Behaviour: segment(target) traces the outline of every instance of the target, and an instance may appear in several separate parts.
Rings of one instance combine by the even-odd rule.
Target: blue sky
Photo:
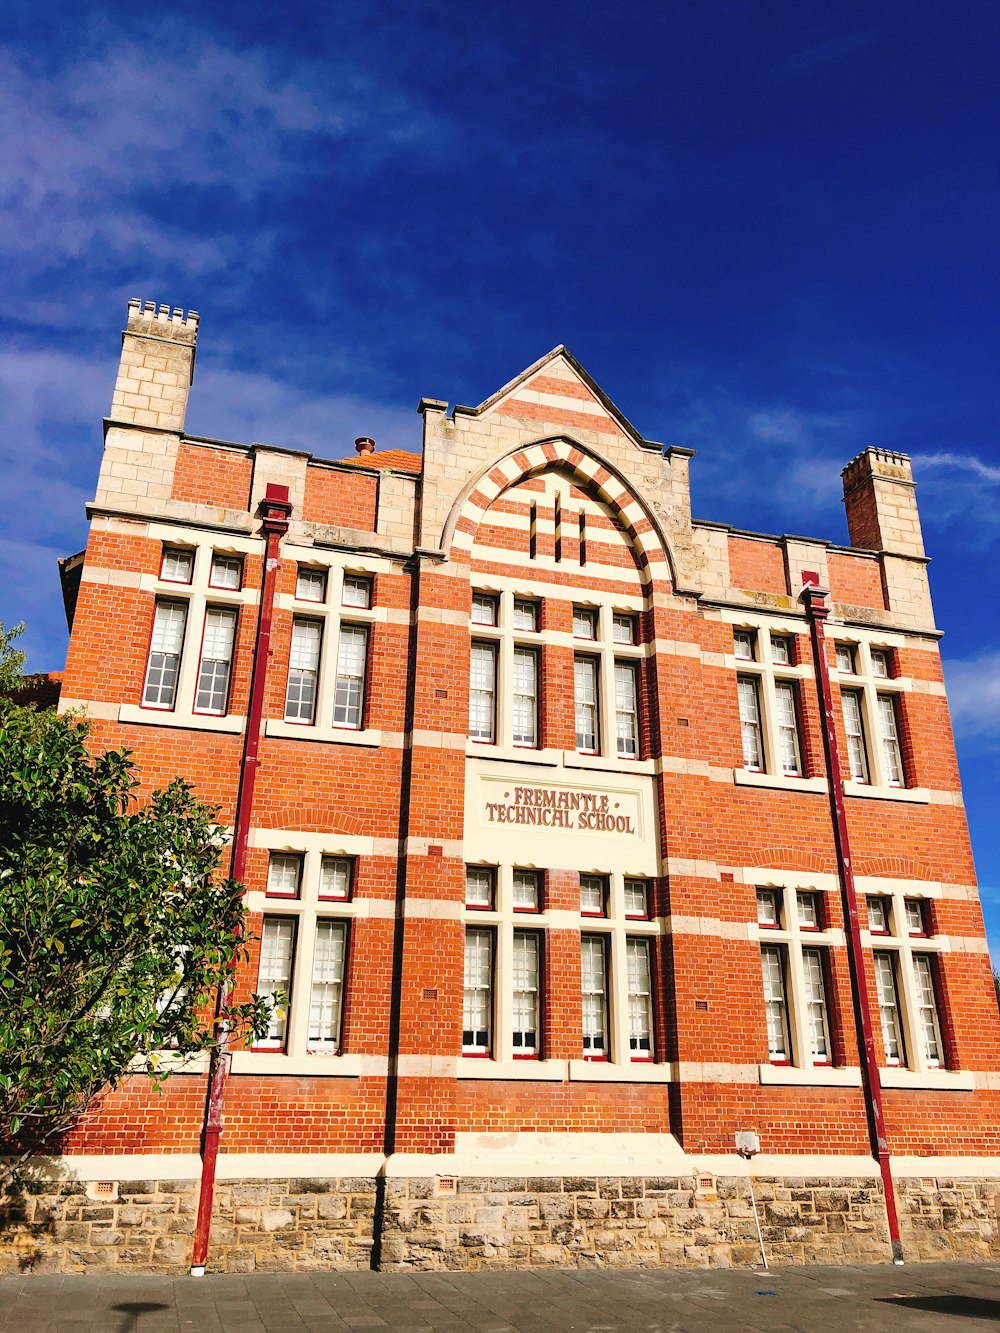
[[[846,541],[838,471],[869,442],[913,455],[967,799],[994,956],[1000,958],[1000,631],[994,609],[1000,548],[997,279],[1000,6],[977,0],[823,5],[802,0],[637,0],[632,5],[400,3],[209,6],[180,0],[166,8],[7,3],[0,33],[0,242],[6,275],[0,313],[0,451],[6,495],[0,556],[0,620],[27,620],[31,667],[61,667],[66,647],[55,560],[83,545],[127,297],[195,307],[204,317],[188,425],[192,433],[294,444],[337,458],[363,433],[388,446],[418,448],[420,395],[474,404],[555,344],[564,341],[647,437],[692,447],[695,516]]]

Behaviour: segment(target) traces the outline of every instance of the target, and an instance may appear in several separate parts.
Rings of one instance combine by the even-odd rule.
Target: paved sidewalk
[[[504,1273],[346,1274],[211,1276],[203,1278],[49,1276],[0,1278],[0,1328],[6,1333],[46,1333],[50,1330],[75,1330],[79,1333],[287,1333],[304,1330],[488,1331],[502,1333],[526,1330],[710,1330],[714,1333],[745,1329],[936,1330],[985,1328],[1000,1323],[1000,1264],[915,1264],[904,1267],[819,1267],[770,1270],[642,1270],[622,1272],[536,1270]]]

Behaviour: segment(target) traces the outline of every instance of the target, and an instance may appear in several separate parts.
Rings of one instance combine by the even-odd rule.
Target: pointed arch
[[[666,537],[652,513],[630,484],[606,461],[596,456],[590,449],[567,437],[555,437],[518,447],[502,458],[487,465],[464,489],[455,501],[444,528],[441,545],[452,557],[469,559],[479,525],[490,506],[504,490],[531,475],[552,467],[563,467],[592,489],[616,516],[633,544],[641,567],[651,574],[676,582],[675,560]]]

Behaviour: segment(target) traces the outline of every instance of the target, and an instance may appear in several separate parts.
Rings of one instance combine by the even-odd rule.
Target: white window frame
[[[483,745],[495,745],[497,738],[497,668],[498,646],[495,641],[473,638],[471,646],[470,659],[469,710],[469,739]]]
[[[161,711],[172,711],[176,709],[190,609],[187,601],[163,598],[156,600],[142,695],[142,707]],[[172,684],[165,687],[162,678],[168,670],[172,672]],[[169,637],[165,631],[169,619]]]
[[[607,937],[603,934],[587,932],[581,935],[582,1040],[584,1059],[602,1062],[609,1060],[609,1001]]]
[[[886,931],[872,930],[870,918],[862,935],[863,944],[872,950],[876,980],[871,999],[882,1025],[883,986],[879,979],[877,957],[883,955],[892,961],[902,1058],[887,1060],[887,1067],[908,1069],[918,1075],[948,1069],[948,1052],[942,1038],[940,981],[938,973],[947,942],[930,932],[929,896],[920,896],[902,887],[866,895],[870,904],[874,900],[883,904]],[[910,906],[919,910],[924,933],[911,932]],[[933,1014],[927,999],[924,972],[930,979]],[[927,1037],[933,1032],[935,1051]]]
[[[511,1036],[514,1059],[537,1060],[542,1057],[542,1034],[543,936],[539,930],[518,928],[512,931],[512,990],[513,1002]]]
[[[912,682],[892,674],[895,657],[893,648],[867,636],[847,637],[837,638],[838,662],[844,650],[850,649],[853,670],[846,672],[838,666],[832,674],[840,683],[845,730],[848,735],[847,760],[849,788],[899,791],[908,788],[910,782],[900,740],[903,721],[900,712],[905,697],[912,689]],[[843,700],[850,693],[855,701],[850,707],[856,709],[864,739],[864,768],[858,763],[857,719],[848,719],[848,706]],[[887,727],[884,700],[892,710],[891,726]],[[876,665],[881,658],[890,674],[882,675]]]
[[[741,768],[744,773],[767,775],[773,780],[795,782],[803,780],[801,694],[803,682],[812,671],[799,662],[797,633],[784,625],[738,623],[733,627],[734,655],[731,661],[737,676],[736,710],[741,731]]]
[[[495,1027],[495,930],[488,925],[466,926],[464,942],[463,981],[463,1018],[462,1055],[489,1059],[493,1052],[493,1038]],[[474,1026],[471,1021],[480,1016],[473,1010],[478,1010],[481,1004],[483,1009],[484,1027]],[[484,951],[486,963],[484,977],[481,966]]]
[[[573,689],[575,744],[578,754],[599,755],[602,749],[601,718],[602,691],[601,686],[600,658],[592,653],[576,653],[573,662]]]
[[[224,716],[229,712],[233,668],[239,622],[239,612],[237,607],[209,605],[205,611],[200,650],[193,711],[198,714]],[[228,631],[218,632],[220,625],[228,625]],[[203,701],[203,694],[206,690],[210,702]],[[222,696],[218,703],[214,702],[217,696]]]
[[[175,545],[165,544],[162,551],[158,578],[162,582],[184,586],[191,586],[194,580],[195,561],[197,553],[194,548]]]
[[[244,560],[243,556],[225,552],[212,551],[208,586],[212,589],[221,589],[229,591],[240,591],[243,585],[244,569]]]
[[[326,568],[299,564],[296,570],[296,587],[295,596],[296,600],[314,604],[322,604],[326,602],[329,580],[329,572]]]
[[[363,728],[367,696],[367,681],[370,652],[370,629],[368,625],[342,621],[339,627],[336,671],[334,679],[333,724],[336,728],[359,730]]]
[[[628,760],[640,759],[639,696],[639,663],[632,659],[614,659],[614,670],[616,735],[616,746],[618,758]]]
[[[313,617],[293,617],[285,688],[284,721],[303,726],[315,726],[318,718],[319,689],[324,653],[324,622]],[[311,683],[311,695],[303,688]],[[297,697],[293,700],[293,684]]]
[[[494,877],[494,899],[492,907],[464,906],[460,918],[466,929],[487,928],[494,931],[494,947],[491,1060],[503,1066],[517,1058],[520,1049],[514,1045],[515,1000],[514,995],[514,933],[521,930],[540,933],[540,1024],[544,1027],[547,979],[546,972],[548,931],[566,931],[566,912],[554,912],[543,898],[544,872],[534,867],[527,869],[510,862],[494,866],[468,866],[470,870],[488,870]],[[625,886],[628,881],[645,882],[650,903],[653,885],[647,877],[616,870],[594,873],[606,888],[605,916],[577,915],[581,935],[601,937],[604,946],[607,1022],[605,1049],[599,1063],[615,1066],[625,1081],[662,1081],[660,1069],[642,1072],[642,1063],[650,1060],[645,1054],[639,1064],[632,1059],[628,985],[628,939],[648,939],[652,986],[657,987],[655,940],[662,934],[663,922],[651,916],[643,918],[632,914]],[[524,905],[525,894],[515,893],[515,877],[519,875],[537,876],[538,908]],[[571,1059],[571,1077],[589,1077],[590,1053],[584,1051],[581,1033],[578,1055]],[[543,1048],[536,1074],[522,1069],[520,1077],[552,1077],[546,1069],[546,1056]],[[663,1057],[654,1048],[651,1061],[657,1065]],[[482,1066],[476,1065],[472,1077],[483,1077]]]
[[[341,605],[351,611],[358,610],[370,610],[373,602],[373,577],[369,574],[364,574],[345,571],[343,576],[341,592]]]
[[[786,1012],[787,1040],[787,1059],[770,1059],[771,1040],[768,1034],[770,1064],[806,1069],[823,1069],[831,1064],[832,1057],[828,978],[832,948],[843,943],[842,932],[830,929],[823,891],[811,885],[792,886],[761,883],[756,887],[756,918],[750,932],[759,940],[762,952],[762,981],[765,976],[765,949],[777,949],[783,962],[783,1000]],[[825,1049],[821,1050],[814,1039],[817,1032],[825,1033]],[[814,960],[820,964],[820,986],[815,985]],[[823,1014],[817,1014],[817,1006],[822,1006]],[[765,1020],[768,1001],[765,995]]]
[[[655,1058],[655,1022],[652,985],[653,971],[652,942],[648,937],[629,935],[626,939],[626,980],[629,1027],[629,1049],[632,1062],[652,1062]]]
[[[841,689],[841,702],[847,746],[848,767],[851,781],[869,786],[871,778],[871,751],[868,741],[868,733],[865,723],[864,692],[860,688]]]
[[[539,694],[540,658],[538,649],[515,644],[513,650],[511,681],[512,704],[511,708],[512,738],[513,744],[520,748],[537,748],[539,741]]]

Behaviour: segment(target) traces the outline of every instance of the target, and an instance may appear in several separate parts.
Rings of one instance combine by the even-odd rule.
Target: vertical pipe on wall
[[[809,623],[828,777],[829,796],[848,949],[848,957],[864,1093],[873,1156],[878,1162],[882,1179],[893,1263],[904,1263],[888,1144],[885,1129],[880,1080],[872,1027],[870,1005],[861,940],[860,925],[844,796],[824,626],[830,611],[826,602],[827,592],[819,587],[817,576],[804,573],[802,596]]]
[[[257,771],[270,652],[270,638],[277,572],[280,566],[279,543],[288,530],[291,508],[286,487],[269,483],[259,509],[265,542],[265,556],[258,619],[252,663],[251,682],[235,816],[230,876],[243,883]],[[201,1141],[202,1169],[190,1275],[204,1276],[209,1241],[217,1159],[222,1128],[226,1085],[231,1064],[230,1035],[227,1010],[234,982],[232,968],[218,995],[216,1009],[216,1039],[211,1051],[209,1079]]]

